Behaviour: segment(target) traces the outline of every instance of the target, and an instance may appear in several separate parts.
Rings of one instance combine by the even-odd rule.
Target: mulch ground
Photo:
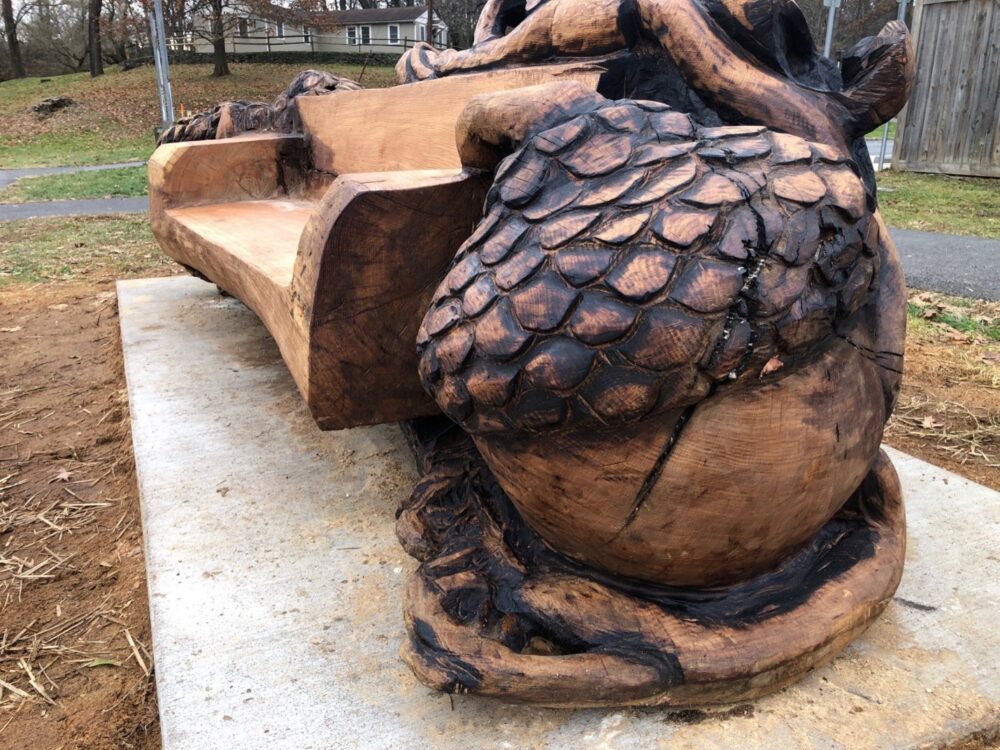
[[[113,280],[8,286],[0,294],[0,518],[0,748],[15,750],[50,748],[99,750],[160,747],[139,510]],[[992,487],[1000,489],[1000,343],[944,325],[932,316],[911,327],[907,350],[907,375],[897,414],[887,433],[887,441],[899,448]],[[141,275],[161,275],[177,271],[170,265],[145,269]],[[986,305],[983,315],[994,316],[1000,308]]]

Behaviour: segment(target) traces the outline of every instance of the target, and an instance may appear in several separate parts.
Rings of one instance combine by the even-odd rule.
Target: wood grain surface
[[[426,169],[453,169],[461,167],[456,144],[455,124],[468,101],[482,92],[500,91],[562,79],[583,81],[595,89],[602,70],[599,66],[580,63],[539,68],[516,68],[484,72],[478,75],[423,82],[411,86],[357,91],[345,96],[305,97],[298,101],[298,110],[311,143],[313,164],[316,169],[336,174],[360,172]]]
[[[433,291],[455,253],[480,218],[489,178],[474,170],[462,173],[456,140],[456,120],[469,99],[482,91],[501,90],[546,80],[574,80],[596,88],[602,67],[576,64],[526,71],[499,71],[401,89],[300,97],[296,111],[305,134],[252,133],[217,140],[161,145],[149,163],[153,231],[168,254],[246,303],[269,328],[317,423],[326,430],[416,417],[438,411],[419,383],[413,343],[417,327]],[[381,127],[362,127],[360,123],[377,115]],[[414,129],[414,117],[424,124]]]
[[[444,412],[455,424],[431,417],[408,426],[426,475],[397,517],[400,540],[423,563],[407,589],[405,660],[424,683],[439,689],[559,706],[714,703],[748,698],[782,687],[833,656],[880,614],[901,576],[905,543],[902,500],[893,469],[878,447],[902,379],[906,302],[899,258],[877,210],[876,185],[862,136],[902,108],[912,86],[915,56],[904,25],[894,22],[848,51],[841,68],[818,54],[798,6],[780,0],[487,0],[470,50],[438,50],[421,43],[402,56],[396,70],[406,87],[295,99],[302,137],[229,139],[224,150],[159,150],[150,165],[154,228],[168,252],[246,301],[268,325],[320,426],[337,428]],[[220,109],[215,134],[239,131],[243,109]]]

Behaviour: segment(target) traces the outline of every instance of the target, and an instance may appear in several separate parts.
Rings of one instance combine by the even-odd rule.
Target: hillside
[[[159,121],[159,107],[153,69],[147,66],[127,72],[112,69],[103,77],[92,79],[85,73],[46,78],[32,78],[0,83],[0,168],[113,163],[147,158],[153,148],[153,132]],[[210,65],[178,65],[171,68],[173,94],[177,113],[199,111],[226,99],[239,98],[269,101],[279,94],[298,72],[311,66],[307,60],[296,64],[233,64],[231,77],[212,78]],[[387,67],[367,67],[362,77],[362,65],[316,65],[335,74],[361,81],[365,87],[381,87],[394,84],[393,70]],[[31,107],[45,98],[59,95],[70,96],[78,105],[57,112],[40,121]]]

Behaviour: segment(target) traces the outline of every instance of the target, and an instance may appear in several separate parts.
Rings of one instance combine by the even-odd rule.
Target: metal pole
[[[889,122],[883,123],[883,131],[878,164],[878,171],[880,172],[884,169],[885,155],[887,147],[889,128]],[[905,21],[907,0],[899,0],[899,8],[896,20]]]
[[[840,4],[840,0],[824,0],[824,5],[829,7],[823,53],[825,57],[829,58],[831,54],[836,11]]]
[[[161,115],[161,127],[165,127],[167,119],[166,99],[163,86],[163,81],[161,75],[160,49],[157,37],[157,30],[154,16],[152,12],[149,14],[150,36],[150,43],[154,65],[154,74],[156,82]]]
[[[154,15],[160,51],[160,68],[163,81],[164,101],[167,116],[164,121],[164,127],[171,127],[174,122],[174,107],[172,97],[169,68],[169,63],[166,44],[162,0],[154,0]]]

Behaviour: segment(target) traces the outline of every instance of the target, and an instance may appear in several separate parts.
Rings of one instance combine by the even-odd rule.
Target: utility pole
[[[161,127],[165,129],[171,127],[174,122],[174,111],[169,70],[169,64],[163,16],[162,0],[155,0],[153,10],[149,15],[150,29],[150,39],[152,48],[161,112]]]
[[[824,6],[829,7],[826,29],[824,48],[823,53],[825,57],[830,58],[832,47],[834,27],[836,11],[840,4],[840,0],[824,0]]]

